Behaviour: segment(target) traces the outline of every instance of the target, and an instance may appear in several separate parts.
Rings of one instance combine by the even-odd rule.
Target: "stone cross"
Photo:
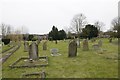
[[[69,44],[68,57],[73,57],[77,56],[77,44],[75,40],[74,40],[69,43]]]

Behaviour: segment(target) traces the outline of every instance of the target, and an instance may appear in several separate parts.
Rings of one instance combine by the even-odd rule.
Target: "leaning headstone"
[[[98,42],[99,47],[102,47],[102,41],[100,39]]]
[[[83,41],[83,51],[85,51],[89,50],[88,40],[86,39],[84,40]]]
[[[29,46],[29,59],[37,60],[39,58],[38,55],[38,46],[35,42],[31,42],[33,43]]]
[[[77,44],[75,40],[74,40],[69,43],[69,44],[68,57],[73,57],[77,56]]]
[[[29,50],[29,43],[25,41],[24,44],[24,52],[28,52]]]
[[[47,42],[46,40],[43,44],[43,50],[47,50]]]

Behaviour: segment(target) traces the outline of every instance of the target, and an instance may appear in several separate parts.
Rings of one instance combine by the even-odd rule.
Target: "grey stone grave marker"
[[[68,57],[73,57],[77,56],[77,44],[75,40],[74,40],[69,43],[69,44]]]
[[[50,49],[50,51],[52,56],[58,56],[62,54],[59,54],[59,50],[57,48],[54,48]]]
[[[31,42],[33,43],[29,46],[29,59],[37,60],[39,58],[38,53],[38,46],[35,42]]]

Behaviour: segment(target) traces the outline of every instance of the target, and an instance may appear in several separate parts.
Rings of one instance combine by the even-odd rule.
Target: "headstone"
[[[77,56],[77,44],[75,40],[74,40],[69,43],[69,44],[68,57],[73,57]]]
[[[98,42],[99,47],[102,47],[102,41],[100,39]]]
[[[86,39],[84,40],[83,41],[83,50],[85,51],[89,50],[88,40]]]
[[[27,52],[29,51],[29,43],[25,41],[24,44],[24,51]]]
[[[43,50],[47,50],[47,42],[46,40],[43,44]]]
[[[39,58],[38,55],[38,46],[35,42],[31,42],[33,43],[29,46],[29,59],[37,60]]]

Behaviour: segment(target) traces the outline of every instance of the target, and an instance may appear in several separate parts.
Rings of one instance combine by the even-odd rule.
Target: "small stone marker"
[[[86,39],[84,40],[83,41],[83,51],[85,51],[89,50],[88,40]]]
[[[74,40],[69,43],[69,44],[68,57],[73,57],[77,56],[77,44],[75,40]]]
[[[35,42],[31,42],[33,43],[29,46],[29,59],[37,60],[39,58],[38,55],[38,46]]]
[[[43,50],[47,50],[47,42],[46,40],[43,44]]]
[[[50,51],[52,56],[58,56],[62,54],[59,54],[59,50],[56,48],[52,48]]]

